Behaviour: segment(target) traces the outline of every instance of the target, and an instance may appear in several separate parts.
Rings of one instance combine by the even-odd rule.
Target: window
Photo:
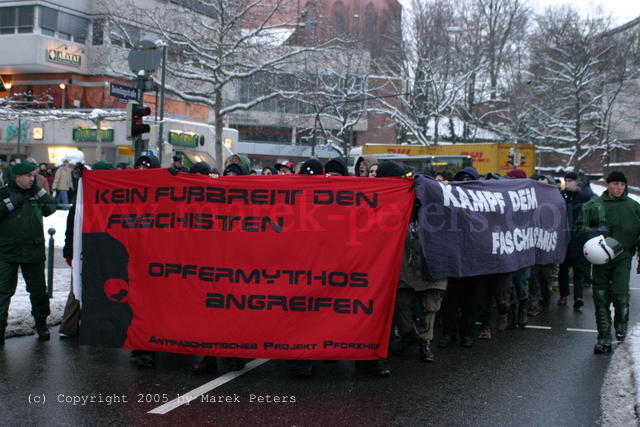
[[[17,7],[18,17],[18,33],[33,33],[34,11],[32,6],[25,6],[23,7]]]
[[[92,24],[92,45],[103,45],[104,39],[104,19],[95,19]]]
[[[12,34],[15,32],[16,14],[16,7],[8,7],[6,8],[0,8],[0,34]]]
[[[54,34],[57,29],[58,19],[58,11],[47,7],[40,7],[40,27],[49,31]]]
[[[140,40],[140,29],[130,25],[111,22],[110,26],[111,30],[110,33],[110,37],[111,45],[129,48],[133,48],[134,44]]]
[[[46,7],[40,7],[40,17],[39,21],[42,34],[53,36],[66,40],[73,40],[74,42],[83,44],[86,42],[89,20],[84,18],[69,14],[53,9]]]
[[[33,27],[34,17],[33,6],[23,6],[19,7],[8,7],[0,8],[0,34],[14,34],[17,28],[18,33],[29,33],[33,32]]]

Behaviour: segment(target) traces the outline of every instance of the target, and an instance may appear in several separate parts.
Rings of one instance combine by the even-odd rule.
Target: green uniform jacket
[[[602,195],[584,204],[576,225],[579,233],[587,233],[592,232],[595,228],[607,226],[611,236],[623,245],[624,251],[618,258],[632,257],[635,253],[638,238],[640,234],[640,204],[629,197],[626,193],[621,197],[617,199],[610,198],[606,190]]]
[[[0,260],[12,263],[28,263],[43,262],[45,258],[45,239],[43,229],[43,216],[48,216],[56,211],[56,203],[49,194],[39,188],[23,190],[16,186],[15,177],[10,175],[8,184],[0,188]],[[20,195],[24,196],[23,202],[19,203]]]

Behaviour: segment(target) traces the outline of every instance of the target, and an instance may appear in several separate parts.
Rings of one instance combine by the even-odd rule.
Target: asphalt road
[[[151,424],[280,425],[464,425],[506,426],[551,425],[595,425],[599,417],[600,388],[610,356],[594,355],[592,350],[597,334],[587,331],[566,331],[570,328],[595,330],[590,287],[586,292],[586,304],[582,313],[576,313],[569,307],[552,306],[549,312],[530,320],[530,325],[552,327],[548,329],[509,330],[495,335],[493,340],[478,342],[470,349],[457,346],[447,349],[435,349],[436,363],[428,364],[418,362],[416,349],[390,359],[392,377],[387,379],[374,378],[357,371],[352,362],[343,361],[332,363],[314,362],[315,376],[309,379],[296,378],[290,374],[284,361],[269,361],[204,394],[208,402],[199,397],[162,415],[147,413],[163,403],[184,395],[226,373],[224,361],[220,362],[220,373],[209,377],[193,376],[189,370],[197,358],[183,355],[159,354],[155,368],[139,369],[130,364],[128,351],[79,346],[75,340],[59,340],[56,329],[50,342],[41,343],[33,336],[7,339],[5,348],[0,350],[0,410],[3,425]],[[631,297],[631,325],[640,322],[640,278],[633,275]]]

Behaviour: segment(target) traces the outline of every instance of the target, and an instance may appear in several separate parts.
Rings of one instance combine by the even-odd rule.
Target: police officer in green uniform
[[[635,253],[640,233],[640,204],[628,197],[627,192],[627,181],[625,175],[618,171],[611,171],[607,177],[607,190],[600,196],[584,204],[576,225],[579,233],[592,233],[603,234],[614,239],[622,245],[623,251],[609,262],[601,265],[593,265],[592,280],[596,319],[598,334],[597,343],[594,348],[595,353],[609,353],[611,349],[611,319],[610,306],[612,302],[615,309],[614,325],[616,332],[617,341],[623,341],[626,335],[629,312],[629,282],[632,258]]]
[[[46,290],[44,274],[45,246],[42,217],[51,215],[56,209],[56,203],[46,191],[38,186],[35,179],[37,164],[29,162],[22,162],[7,168],[6,185],[0,188],[0,345],[4,344],[4,339],[10,300],[16,291],[18,270],[20,266],[29,293],[37,332],[40,340],[47,341],[50,337],[46,324],[46,319],[50,312],[48,296]]]

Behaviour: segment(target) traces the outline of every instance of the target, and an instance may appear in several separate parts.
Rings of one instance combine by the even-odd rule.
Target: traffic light
[[[524,166],[526,163],[524,159],[525,159],[526,155],[521,153],[519,153],[518,166]]]
[[[516,153],[514,148],[512,146],[509,151],[507,163],[512,166],[516,166],[516,158],[515,160]]]
[[[144,133],[150,132],[150,126],[143,123],[143,117],[150,115],[151,111],[149,107],[140,104],[134,101],[130,101],[127,107],[126,121],[127,139],[132,139]]]

